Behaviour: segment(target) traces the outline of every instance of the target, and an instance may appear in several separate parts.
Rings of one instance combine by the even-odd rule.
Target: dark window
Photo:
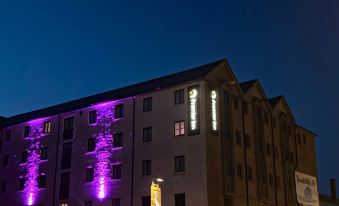
[[[5,142],[10,142],[11,140],[11,130],[7,130],[5,136]]]
[[[142,162],[142,175],[145,176],[147,175],[151,175],[151,160],[145,160],[143,161]]]
[[[6,181],[2,181],[1,184],[0,194],[1,193],[2,193],[6,192],[7,188],[7,182]]]
[[[49,133],[51,132],[51,122],[50,121],[46,121],[45,123],[44,121],[43,128],[43,133],[46,133],[44,134]]]
[[[62,199],[67,199],[69,198],[69,194],[70,178],[70,173],[68,172],[64,173],[61,173],[60,189],[59,194],[59,198]]]
[[[118,104],[120,105],[116,105],[115,108],[115,118],[123,118],[124,116],[124,105],[122,104]]]
[[[234,109],[238,111],[239,109],[239,102],[237,98],[238,97],[233,97],[233,99]]]
[[[266,152],[269,157],[271,153],[270,144],[269,143],[266,143]]]
[[[112,202],[112,206],[120,206],[120,199],[113,199]]]
[[[92,206],[92,201],[85,201],[85,206]]]
[[[143,196],[142,199],[142,206],[150,206],[151,204],[151,200],[150,196]]]
[[[174,101],[175,105],[184,103],[184,89],[179,90],[175,91],[174,97],[175,101],[175,103]]]
[[[278,146],[275,146],[275,150],[274,148],[275,151],[274,152],[276,159],[279,159],[279,151]]]
[[[237,174],[239,179],[242,179],[243,177],[242,165],[241,164],[237,164]]]
[[[303,142],[306,143],[306,135],[305,134],[301,135],[303,136]]]
[[[28,152],[27,151],[23,151],[25,152],[22,152],[21,159],[21,163],[26,163],[27,161]]]
[[[143,112],[153,111],[152,110],[152,97],[148,97],[148,98],[143,99]]]
[[[182,156],[176,156],[175,159],[175,170],[176,172],[185,171],[185,159],[184,155],[180,155]]]
[[[97,111],[95,110],[89,112],[89,116],[88,119],[89,117],[88,122],[89,124],[93,124],[97,122]]]
[[[251,167],[247,167],[247,170],[248,180],[251,181],[253,180],[252,168]]]
[[[234,172],[233,171],[233,165],[231,161],[229,160],[228,159],[227,166],[227,175],[231,177],[232,177]]]
[[[269,123],[269,116],[267,111],[265,111],[264,114],[264,121],[267,126]]]
[[[292,134],[292,127],[290,126],[288,126],[288,135],[291,136]]]
[[[280,188],[280,177],[278,175],[276,178],[276,184],[277,188]]]
[[[74,127],[74,117],[69,117],[65,119],[64,122],[64,130],[72,130]]]
[[[40,155],[40,159],[43,160],[49,159],[48,158],[48,147],[42,147]]]
[[[123,145],[123,134],[121,133],[116,133],[115,135],[114,133],[114,137],[113,146],[116,147],[122,147]]]
[[[248,113],[248,102],[247,101],[243,101],[243,113],[246,114]]]
[[[30,133],[30,126],[25,126],[24,129],[24,138],[25,138],[29,137]]]
[[[46,188],[46,175],[40,175],[38,181],[38,187],[41,188]]]
[[[270,186],[273,186],[273,177],[271,173],[269,173],[269,182]]]
[[[184,135],[185,133],[185,122],[183,121],[178,121],[180,122],[175,122],[174,128],[175,132],[174,130],[175,137],[176,136]]]
[[[87,151],[90,152],[94,151],[96,146],[96,139],[94,138],[89,138],[88,140],[88,144]]]
[[[8,166],[9,160],[9,155],[4,155],[3,160],[3,167],[4,167]]]
[[[71,166],[72,147],[72,142],[67,142],[69,143],[64,143],[63,146],[62,161],[61,165],[61,169],[69,169]]]
[[[263,184],[266,184],[267,181],[266,180],[267,177],[265,176],[267,175],[266,172],[263,172],[262,174],[262,178]]]
[[[236,131],[235,134],[236,143],[237,145],[241,145],[241,141],[240,132],[238,131]]]
[[[112,170],[112,179],[121,179],[121,164],[116,164],[118,165],[113,165]]]
[[[145,127],[147,128],[143,128],[143,142],[147,142],[152,141],[152,127]]]
[[[293,163],[294,163],[294,155],[291,151],[290,153],[290,162]]]
[[[245,146],[246,148],[250,148],[250,138],[248,134],[246,134],[245,137]]]
[[[21,191],[25,189],[25,181],[26,181],[24,177],[20,177],[22,178],[19,178],[19,191]]]
[[[301,144],[302,143],[300,134],[297,134],[298,145],[299,144]]]
[[[271,118],[273,119],[273,128],[276,128],[276,118],[275,117]]]
[[[179,194],[175,194],[175,206],[185,206],[185,193],[181,193]]]
[[[93,182],[94,178],[94,168],[86,168],[86,182]]]

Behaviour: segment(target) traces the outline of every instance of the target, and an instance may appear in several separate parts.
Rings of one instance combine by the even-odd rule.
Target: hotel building
[[[5,206],[33,205],[42,206],[151,206],[150,185],[157,177],[165,180],[160,184],[162,191],[162,204],[166,206],[249,206],[298,205],[298,201],[295,176],[296,172],[316,178],[315,134],[297,123],[284,97],[280,96],[271,98],[267,97],[258,79],[239,83],[229,66],[226,60],[220,60],[203,66],[129,86],[34,111],[6,118],[0,118],[1,139],[0,144],[0,205]]]

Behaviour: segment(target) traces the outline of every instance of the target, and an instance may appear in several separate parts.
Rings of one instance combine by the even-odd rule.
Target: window
[[[301,135],[303,136],[303,142],[306,143],[306,135],[305,134]]]
[[[176,156],[175,159],[175,172],[185,171],[185,159],[184,155],[180,155],[182,156]]]
[[[237,145],[241,145],[241,141],[240,132],[238,131],[235,132],[236,143]]]
[[[24,129],[24,138],[30,137],[29,136],[30,130],[30,126],[25,126]]]
[[[88,140],[87,151],[90,152],[94,151],[96,146],[96,139],[94,138],[89,138]]]
[[[24,190],[25,186],[25,181],[26,181],[24,177],[20,177],[22,178],[19,178],[19,191],[20,191]]]
[[[5,142],[10,142],[11,140],[11,130],[7,130],[5,136]]]
[[[39,176],[38,183],[38,187],[41,188],[46,188],[46,175],[42,174]]]
[[[145,127],[147,128],[143,128],[143,142],[147,142],[152,141],[152,127]]]
[[[301,144],[302,143],[300,134],[297,134],[298,145],[299,144]]]
[[[184,135],[185,133],[185,126],[184,121],[178,121],[180,122],[175,122],[175,136],[177,136]]]
[[[247,101],[243,101],[243,113],[246,114],[248,113],[248,102]]]
[[[234,109],[238,111],[239,109],[239,103],[237,97],[233,97],[233,99]]]
[[[8,165],[9,159],[9,155],[4,155],[3,160],[3,167],[9,166]]]
[[[242,165],[241,164],[237,164],[237,174],[239,179],[242,179],[243,177]]]
[[[266,152],[269,157],[271,153],[270,147],[270,144],[268,143],[266,143]]]
[[[92,206],[92,201],[85,201],[85,206]]]
[[[62,160],[61,165],[61,169],[67,169],[71,168],[71,163],[72,147],[72,142],[67,142],[69,143],[64,143],[63,145]]]
[[[179,194],[175,194],[175,206],[185,206],[185,193],[181,193]]]
[[[152,110],[152,97],[147,97],[149,98],[144,98],[143,101],[143,112],[153,111]]]
[[[276,184],[277,188],[280,188],[280,177],[278,175],[276,178]]]
[[[114,133],[114,137],[113,146],[116,147],[122,147],[123,145],[123,134],[121,133],[116,133],[115,135]]]
[[[120,199],[113,199],[112,202],[112,206],[120,206]]]
[[[46,133],[44,134],[49,133],[51,132],[51,122],[50,121],[46,121],[45,123],[44,121],[43,129],[43,133]]]
[[[279,160],[279,153],[278,146],[275,145],[274,153],[277,160],[278,158]]]
[[[184,89],[179,90],[175,91],[174,95],[175,103],[174,101],[175,105],[184,103]]]
[[[21,159],[21,163],[26,163],[27,162],[27,158],[28,154],[27,151],[23,151],[25,152],[22,152]]]
[[[117,165],[113,165],[112,170],[112,179],[121,179],[121,164],[115,164]]]
[[[151,200],[150,196],[143,196],[142,199],[142,206],[150,206],[151,204]]]
[[[291,151],[290,153],[290,162],[293,163],[294,163],[294,155]]]
[[[251,167],[247,167],[247,170],[248,180],[251,181],[253,180],[252,168]]]
[[[231,161],[229,160],[228,159],[227,166],[227,175],[231,177],[232,177],[234,172],[233,171],[233,165]]]
[[[269,173],[269,182],[270,186],[274,187],[273,186],[273,177],[271,173]]]
[[[0,194],[1,193],[2,193],[6,192],[7,188],[7,182],[6,181],[2,181],[1,184]]]
[[[118,104],[120,105],[116,105],[115,108],[115,118],[123,118],[124,114],[124,105],[122,104]]]
[[[248,134],[246,134],[245,137],[245,146],[246,148],[250,148],[250,138]]]
[[[142,176],[151,175],[151,160],[145,160],[143,161],[142,162]]]
[[[43,160],[47,160],[48,158],[48,147],[42,147],[40,154],[40,159]]]
[[[94,168],[86,168],[86,182],[93,182],[94,178]]]
[[[97,122],[97,112],[98,111],[94,110],[89,112],[88,121],[89,124],[93,124]]]
[[[74,128],[74,117],[69,117],[65,119],[64,122],[64,130],[70,130]]]
[[[61,203],[60,206],[68,206],[68,203]]]
[[[69,198],[69,194],[70,178],[70,173],[68,172],[64,172],[66,173],[61,173],[60,189],[59,192],[59,199],[67,199]]]

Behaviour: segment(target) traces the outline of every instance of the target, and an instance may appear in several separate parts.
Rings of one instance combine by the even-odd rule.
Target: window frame
[[[183,104],[185,101],[185,91],[184,89],[181,89],[174,91],[174,105],[176,105]]]
[[[148,176],[152,175],[152,161],[150,160],[143,160],[142,163],[142,176]]]
[[[185,121],[183,120],[179,120],[181,121],[175,121],[174,124],[174,136],[176,137],[185,135]],[[178,123],[179,127],[177,130],[176,126]],[[179,133],[177,134],[176,132],[178,131]]]
[[[113,146],[114,148],[118,148],[123,147],[123,133],[121,132],[117,133],[116,132],[113,136]],[[120,141],[115,141],[118,139]]]
[[[112,179],[114,180],[118,180],[122,178],[122,164],[120,163],[118,164],[116,164],[112,165]]]
[[[97,123],[97,110],[92,110],[88,112],[88,124],[91,125]]]
[[[143,142],[148,142],[152,141],[153,137],[153,131],[152,127],[147,127],[143,128]]]
[[[120,103],[122,104],[117,104],[114,108],[114,115],[115,119],[125,118],[124,117],[124,104]]]
[[[43,124],[43,132],[44,134],[48,134],[51,133],[51,121],[45,121]]]
[[[180,156],[175,156],[174,161],[174,171],[177,172],[184,172],[186,168],[184,167],[186,167],[185,164],[185,155],[178,155]]]
[[[86,183],[93,182],[94,180],[94,169],[93,167],[89,167],[87,168],[86,169],[86,177],[85,181]]]
[[[152,109],[153,105],[152,107],[152,97],[146,97],[148,98],[144,98],[143,101],[143,112],[148,112],[152,111],[153,107]]]

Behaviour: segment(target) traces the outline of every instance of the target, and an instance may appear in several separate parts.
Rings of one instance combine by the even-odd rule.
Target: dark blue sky
[[[99,1],[74,0],[42,1],[13,1],[0,1],[0,84],[1,90],[0,115],[8,116],[71,100],[171,73],[226,57],[240,81],[259,78],[268,96],[285,95],[298,123],[317,133],[317,153],[320,192],[329,193],[328,182],[330,177],[336,177],[339,181],[339,140],[337,133],[339,118],[339,97],[337,89],[339,88],[339,0],[325,0],[243,1],[189,0]]]

